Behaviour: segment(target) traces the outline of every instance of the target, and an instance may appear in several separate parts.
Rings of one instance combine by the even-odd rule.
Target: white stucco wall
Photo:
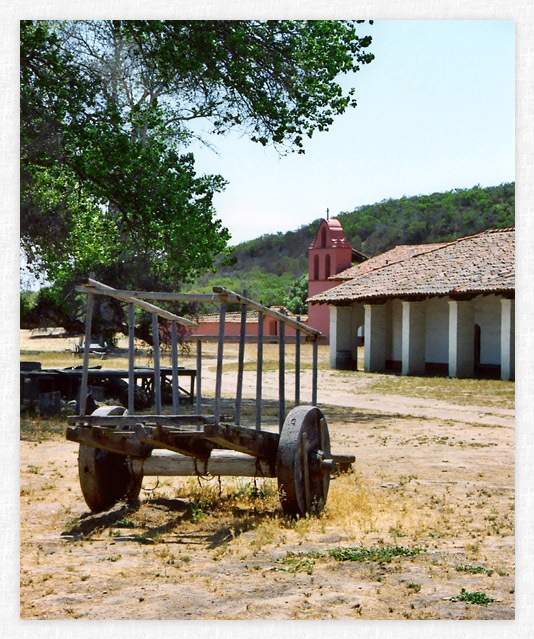
[[[449,320],[448,316],[449,310],[448,301],[448,297],[441,298],[435,297],[426,301],[426,350],[425,361],[432,363],[448,363],[448,332]]]
[[[474,324],[479,325],[481,330],[480,361],[481,365],[499,365],[501,361],[501,299],[494,295],[480,296],[468,302],[463,302],[472,308]],[[449,297],[434,297],[425,301],[425,362],[447,364],[449,360]],[[397,299],[386,301],[382,308],[377,310],[377,314],[382,316],[385,331],[378,349],[386,360],[402,361],[402,302]],[[334,310],[332,319],[334,324],[330,335],[335,335],[336,329],[338,334],[334,341],[330,360],[335,361],[335,351],[351,349],[355,358],[358,328],[364,323],[364,304],[356,303],[342,311],[339,318]]]
[[[390,305],[390,312],[392,332],[391,339],[391,350],[387,358],[396,361],[402,361],[402,300],[394,299],[387,303]]]
[[[478,296],[473,300],[474,310],[474,322],[480,326],[481,332],[481,340],[480,363],[487,364],[500,365],[501,361],[501,306],[500,299],[494,295]]]

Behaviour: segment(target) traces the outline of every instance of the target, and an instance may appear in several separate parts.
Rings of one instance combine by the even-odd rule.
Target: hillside
[[[506,183],[498,186],[482,188],[478,186],[468,189],[455,189],[447,192],[385,200],[374,204],[361,206],[351,212],[341,212],[335,216],[341,221],[347,237],[354,248],[371,257],[379,254],[399,244],[413,244],[449,241],[483,231],[490,228],[504,228],[514,226],[515,196],[515,183]],[[266,304],[281,304],[286,293],[296,279],[308,272],[307,252],[320,223],[319,218],[295,231],[265,235],[253,240],[236,245],[234,253],[236,263],[232,266],[220,266],[218,273],[204,275],[192,288],[210,290],[213,285],[223,285],[237,291],[247,290],[249,295],[262,300]]]

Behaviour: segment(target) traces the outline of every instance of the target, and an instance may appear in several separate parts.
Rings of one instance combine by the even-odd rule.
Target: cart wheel
[[[92,512],[100,512],[108,509],[120,500],[135,501],[138,497],[144,477],[132,474],[129,456],[113,453],[80,443],[78,462],[80,486],[85,500]],[[127,411],[123,406],[102,406],[95,410],[92,415],[106,416],[113,415],[124,415]]]
[[[284,422],[279,442],[276,466],[280,498],[284,513],[291,516],[304,516],[308,514],[319,514],[325,506],[329,487],[330,477],[329,472],[332,468],[329,437],[327,424],[323,414],[316,406],[298,406],[291,410]]]

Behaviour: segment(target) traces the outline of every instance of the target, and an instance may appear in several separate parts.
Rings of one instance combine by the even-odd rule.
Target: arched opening
[[[324,225],[321,232],[321,247],[326,247],[326,228]]]
[[[327,280],[331,273],[330,274],[331,267],[330,260],[330,256],[331,255],[327,254],[325,260],[325,280],[326,278]]]
[[[319,280],[319,256],[316,254],[314,257],[314,269],[313,273],[314,273],[313,279],[315,280]]]

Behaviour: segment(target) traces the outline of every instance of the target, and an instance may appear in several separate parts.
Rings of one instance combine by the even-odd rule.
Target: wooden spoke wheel
[[[130,458],[124,455],[110,452],[84,444],[80,444],[78,460],[79,477],[81,489],[86,502],[92,512],[100,512],[108,509],[120,500],[134,501],[138,498],[142,483],[143,475],[134,475],[131,469]],[[105,416],[126,414],[126,409],[121,406],[102,406],[95,410],[91,415]]]
[[[298,406],[291,410],[285,420],[280,437],[277,455],[276,470],[282,508],[285,514],[292,516],[304,516],[308,514],[319,514],[325,506],[330,482],[330,472],[333,468],[330,450],[330,442],[326,420],[323,414],[316,406]]]

